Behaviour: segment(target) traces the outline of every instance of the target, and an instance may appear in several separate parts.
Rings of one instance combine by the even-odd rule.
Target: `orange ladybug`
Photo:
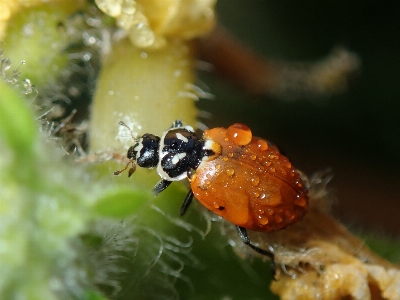
[[[195,133],[192,127],[183,125],[181,121],[177,120],[173,124],[170,129],[164,132],[161,137],[150,134],[146,134],[139,138],[136,144],[129,148],[127,156],[130,160],[124,169],[114,172],[115,176],[119,174],[131,165],[129,176],[133,173],[137,165],[147,168],[157,168],[158,173],[162,179],[156,184],[153,190],[156,195],[169,186],[172,182],[188,178],[191,188],[181,207],[181,216],[185,213],[194,196],[205,207],[232,223],[236,225],[240,236],[244,242],[256,251],[270,257],[274,268],[274,256],[272,251],[259,248],[250,241],[246,229],[265,232],[282,229],[302,219],[308,208],[308,191],[299,174],[287,157],[280,153],[277,147],[265,140],[257,137],[253,137],[251,130],[245,124],[234,124],[227,128],[215,128],[205,131],[201,140]]]

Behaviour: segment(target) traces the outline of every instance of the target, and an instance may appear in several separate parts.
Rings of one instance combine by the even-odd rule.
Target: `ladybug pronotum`
[[[153,190],[156,195],[164,190],[174,181],[178,181],[188,178],[191,188],[182,204],[180,215],[184,215],[194,197],[208,209],[237,226],[239,235],[244,242],[256,251],[270,257],[274,269],[274,256],[272,251],[258,248],[249,239],[246,229],[265,232],[282,229],[302,219],[308,208],[308,194],[306,186],[302,181],[299,173],[292,165],[288,158],[279,152],[277,147],[265,140],[257,137],[253,137],[251,131],[245,124],[233,124],[228,129],[222,128],[215,128],[205,131],[201,140],[195,133],[192,127],[183,125],[181,121],[177,120],[172,124],[171,128],[163,133],[161,138],[152,134],[144,134],[128,151],[127,156],[130,160],[125,168],[113,173],[117,176],[131,165],[129,176],[134,172],[136,165],[146,168],[155,168],[162,179],[156,184]],[[119,124],[126,126],[123,122]]]

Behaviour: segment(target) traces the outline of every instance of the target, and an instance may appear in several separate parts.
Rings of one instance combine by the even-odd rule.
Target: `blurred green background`
[[[200,101],[199,108],[212,113],[211,119],[203,119],[208,126],[227,126],[235,122],[245,123],[252,129],[254,134],[267,138],[277,144],[291,159],[298,168],[308,174],[330,168],[334,176],[329,186],[334,196],[333,210],[335,215],[353,228],[371,230],[376,233],[397,236],[400,232],[398,218],[400,211],[400,82],[400,8],[394,1],[318,1],[218,0],[217,7],[220,22],[246,44],[262,55],[271,59],[291,61],[313,61],[325,57],[335,45],[343,46],[359,55],[362,61],[361,71],[352,83],[347,93],[329,98],[313,100],[278,101],[263,97],[255,99],[238,90],[222,79],[202,71],[200,77],[217,99]]]

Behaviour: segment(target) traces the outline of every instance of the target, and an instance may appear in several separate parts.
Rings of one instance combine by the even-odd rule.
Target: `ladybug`
[[[216,128],[205,130],[202,138],[198,137],[191,126],[183,126],[182,121],[178,120],[172,124],[171,128],[164,132],[161,137],[151,134],[145,134],[138,139],[135,145],[129,148],[127,155],[130,161],[124,169],[114,172],[115,176],[127,169],[130,164],[129,177],[135,172],[136,165],[146,168],[155,168],[162,179],[155,185],[153,192],[157,195],[165,189],[174,181],[178,181],[188,178],[191,188],[183,202],[180,213],[184,215],[194,197],[205,207],[223,218],[236,225],[239,234],[244,243],[256,251],[271,258],[272,266],[274,271],[274,256],[273,251],[259,248],[250,241],[246,229],[267,232],[282,229],[302,219],[308,208],[308,191],[301,178],[300,174],[293,166],[289,159],[281,153],[276,146],[265,140],[257,137],[253,137],[251,130],[245,125],[237,123],[232,125],[228,128]],[[119,123],[127,127],[124,123]]]

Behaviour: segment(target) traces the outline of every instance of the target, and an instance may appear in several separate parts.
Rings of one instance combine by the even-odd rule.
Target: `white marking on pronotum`
[[[190,132],[193,133],[194,133],[194,131],[193,127],[189,126],[185,126],[181,127],[181,128],[185,129]]]
[[[175,155],[174,156],[172,159],[172,163],[175,164],[176,164],[188,154],[185,153],[179,153]]]
[[[210,161],[216,159],[221,154],[222,150],[221,145],[216,142],[208,139],[204,141],[203,150],[211,150],[214,154],[210,156],[205,155],[205,156],[202,157],[200,164],[198,167],[198,168],[202,168],[207,161]]]
[[[143,149],[143,138],[140,138],[138,142],[136,147],[133,149],[135,150],[137,154],[136,153],[136,157],[137,159],[140,155],[141,150]]]
[[[180,133],[176,133],[176,137],[180,140],[184,141],[186,144],[188,141],[188,139]]]
[[[204,144],[203,149],[206,150],[210,150],[215,153],[214,154],[214,155],[219,156],[221,154],[222,148],[221,150],[221,145],[216,142],[208,139],[204,141]]]

